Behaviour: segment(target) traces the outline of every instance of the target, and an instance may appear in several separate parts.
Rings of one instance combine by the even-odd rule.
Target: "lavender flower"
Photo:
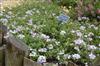
[[[38,63],[45,63],[46,61],[46,57],[44,56],[39,56],[37,60]]]
[[[40,52],[47,52],[47,48],[41,48],[37,50]]]
[[[93,60],[94,59],[97,57],[92,53],[90,55],[89,53],[89,58]]]
[[[96,50],[98,48],[94,45],[88,45],[88,50]]]
[[[62,14],[58,16],[57,19],[58,21],[62,23],[66,23],[68,21],[70,17],[66,15]]]
[[[74,39],[74,43],[77,45],[80,45],[84,43],[83,39],[79,38],[75,40]]]
[[[80,59],[82,57],[78,54],[73,54],[72,57],[74,59]]]

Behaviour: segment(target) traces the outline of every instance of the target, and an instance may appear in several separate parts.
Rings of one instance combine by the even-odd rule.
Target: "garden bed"
[[[97,8],[94,9],[97,9],[98,8],[98,13],[93,9],[93,11],[95,15],[93,16],[90,12],[88,15],[86,10],[84,13],[84,8],[85,6],[87,9],[91,7],[89,6],[87,6],[87,1],[86,4],[83,8],[83,9],[79,9],[75,11],[75,6],[72,6],[77,4],[70,5],[71,4],[68,0],[69,4],[69,6],[64,5],[64,4],[59,6],[59,5],[56,4],[56,2],[50,2],[50,3],[44,0],[31,0],[27,0],[27,2],[26,2],[21,5],[15,7],[11,9],[7,8],[3,11],[0,12],[0,22],[1,22],[9,28],[9,32],[18,38],[22,41],[26,43],[30,48],[30,56],[33,61],[36,61],[40,63],[51,62],[57,62],[61,63],[65,61],[69,61],[79,64],[77,63],[83,64],[92,63],[94,64],[97,58],[100,57],[100,27],[99,22],[100,20],[96,17],[98,16],[99,18],[99,9],[98,5],[94,6]],[[42,62],[41,58],[45,59]],[[92,15],[92,17],[87,17],[90,15]],[[92,8],[90,9],[91,11],[92,9]],[[81,5],[83,4],[78,4]],[[98,62],[97,64],[99,64]]]

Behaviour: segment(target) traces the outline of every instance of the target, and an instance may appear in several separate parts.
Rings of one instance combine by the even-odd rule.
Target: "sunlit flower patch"
[[[88,62],[93,61],[99,56],[100,56],[100,25],[91,24],[90,22],[80,22],[77,20],[74,21],[70,16],[65,13],[61,13],[63,12],[57,5],[53,4],[49,4],[49,5],[45,3],[46,4],[40,2],[36,3],[32,2],[29,6],[28,2],[26,5],[18,7],[16,7],[16,10],[11,10],[3,12],[0,12],[0,22],[7,26],[9,30],[9,33],[11,33],[21,40],[25,42],[31,49],[30,50],[30,57],[32,57],[32,59],[36,61],[36,59],[38,63],[43,63],[47,62],[47,59],[50,58],[54,58],[61,62],[66,61],[76,61],[74,60],[80,61],[84,63]],[[82,17],[83,20],[87,20],[89,18],[85,17]],[[24,7],[25,6],[27,7]],[[29,7],[31,8],[28,8]]]

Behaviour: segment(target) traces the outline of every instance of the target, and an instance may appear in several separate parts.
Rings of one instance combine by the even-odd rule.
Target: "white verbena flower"
[[[66,33],[66,32],[62,30],[60,33],[60,35],[65,35]]]
[[[62,55],[64,54],[64,50],[62,50],[57,54]]]
[[[28,21],[28,25],[33,25],[33,20],[31,19],[29,20]]]
[[[84,35],[85,38],[89,37],[87,36],[89,35]]]
[[[71,57],[72,56],[68,54],[64,54],[64,58],[66,59],[70,59]]]
[[[12,16],[6,15],[4,16],[8,19],[12,18],[10,17]]]
[[[32,31],[30,31],[30,35],[31,33],[32,37],[34,37],[38,34]]]
[[[46,61],[46,57],[44,56],[39,56],[37,60],[38,63],[45,63]]]
[[[98,48],[94,45],[88,45],[88,50],[96,50]]]
[[[100,48],[100,43],[99,46]]]
[[[94,34],[95,33],[91,32],[87,35],[90,37],[94,35]]]
[[[82,57],[78,54],[73,54],[72,57],[74,59],[80,59]]]
[[[92,53],[90,55],[89,53],[89,58],[93,60],[94,59],[97,57]]]
[[[74,47],[75,50],[80,51],[79,47]]]
[[[91,41],[94,39],[90,37],[89,36],[88,40]]]
[[[49,50],[50,49],[53,49],[53,45],[51,44],[47,46]]]
[[[80,45],[84,43],[84,42],[81,38],[77,38],[79,39],[74,40],[74,42],[76,45]]]
[[[31,51],[33,52],[28,55],[30,56],[36,56],[38,54],[34,51]]]
[[[86,27],[84,26],[80,26],[80,30],[85,30]]]
[[[77,30],[76,35],[80,37],[82,36],[82,33],[79,31],[78,32]]]
[[[1,18],[0,20],[3,24],[7,25],[8,21],[9,20],[5,18]]]
[[[19,32],[23,30],[24,28],[22,25],[21,26],[17,26],[16,29],[17,32]]]
[[[18,36],[21,40],[22,39],[25,37],[23,34],[19,34]]]
[[[50,37],[44,34],[41,34],[41,38],[45,39],[49,39]]]
[[[75,30],[71,30],[71,33],[75,33]]]
[[[14,14],[10,11],[7,13],[10,15]]]
[[[10,33],[15,34],[18,32],[15,30],[9,30]]]
[[[27,15],[32,15],[32,10],[29,10],[27,11],[26,12]]]
[[[47,52],[47,48],[41,48],[37,50],[40,52]]]

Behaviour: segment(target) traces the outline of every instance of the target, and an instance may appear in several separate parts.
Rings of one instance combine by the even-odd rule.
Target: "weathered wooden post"
[[[24,57],[27,57],[29,53],[29,51],[28,53],[29,49],[27,45],[18,39],[13,36],[13,35],[8,33],[7,28],[8,27],[3,26],[0,22],[0,66],[23,66],[24,64],[23,65],[24,61]]]
[[[5,45],[3,43],[3,37],[5,34],[7,30],[7,28],[0,23],[0,66],[5,66],[5,52],[4,54],[5,50]]]
[[[33,61],[33,60],[26,58],[24,58],[24,65],[22,66],[43,66],[43,65]]]
[[[9,34],[5,36],[6,44],[5,57],[5,63],[6,65],[4,66],[23,66],[24,58],[24,57],[28,55],[29,48],[27,47],[28,46],[16,38],[12,35]]]

